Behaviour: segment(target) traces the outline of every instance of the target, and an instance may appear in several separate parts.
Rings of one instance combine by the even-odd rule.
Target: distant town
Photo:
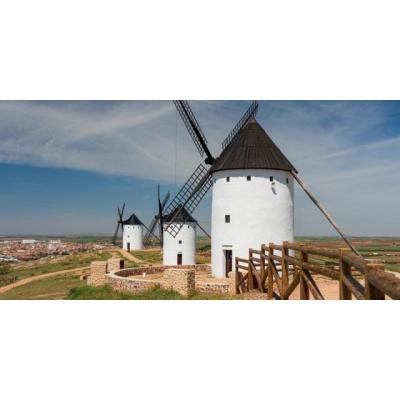
[[[100,250],[107,246],[106,244],[90,243],[82,243],[72,242],[60,239],[46,239],[16,238],[0,238],[0,262],[15,262],[35,260],[45,257],[50,256],[68,255],[80,252],[84,252],[92,250]]]

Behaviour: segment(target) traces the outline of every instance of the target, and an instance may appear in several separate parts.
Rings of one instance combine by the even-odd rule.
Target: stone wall
[[[164,271],[162,286],[167,289],[172,289],[176,291],[183,296],[187,296],[195,290],[195,272],[194,268],[185,268],[187,269],[179,268],[169,268]]]
[[[128,277],[136,276],[141,275],[145,272],[147,274],[161,273],[162,272],[167,268],[163,266],[150,266],[148,267],[138,267],[121,270],[115,273],[116,276],[125,278]]]
[[[105,261],[96,261],[91,263],[90,268],[90,274],[87,279],[87,281],[88,285],[95,286],[101,286],[105,284],[106,284],[107,262]]]
[[[108,260],[107,265],[107,271],[108,273],[119,270],[124,269],[124,259],[120,258],[112,258]]]
[[[222,294],[226,294],[230,293],[229,287],[229,283],[227,282],[200,281],[196,281],[195,288],[197,292],[205,293]]]
[[[115,290],[119,291],[123,291],[133,293],[140,293],[151,289],[158,285],[161,286],[162,282],[161,280],[150,280],[132,279],[128,279],[124,277],[118,276],[114,273],[111,273],[105,276],[106,282],[111,287]]]
[[[208,279],[201,281],[196,281],[196,272],[205,271],[209,271],[210,267],[206,265],[180,266],[166,266],[160,265],[123,269],[124,264],[124,260],[119,258],[111,258],[108,262],[102,261],[93,262],[91,265],[90,275],[87,280],[88,285],[99,286],[107,284],[115,290],[136,293],[144,292],[153,288],[158,285],[164,288],[175,290],[183,296],[187,296],[194,290],[205,293],[226,294],[234,294],[234,276],[232,273],[228,280],[223,281],[219,280],[215,281]],[[160,274],[163,273],[162,278],[152,279],[151,274]],[[142,276],[145,273],[147,276],[145,280]]]

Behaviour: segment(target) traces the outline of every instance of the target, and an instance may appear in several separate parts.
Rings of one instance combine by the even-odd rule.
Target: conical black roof
[[[189,213],[185,208],[183,208],[179,211],[177,215],[175,217],[174,215],[179,206],[177,206],[171,213],[164,216],[164,220],[168,223],[172,218],[174,222],[180,223],[184,222],[195,223],[197,222]]]
[[[123,222],[124,225],[144,225],[140,220],[135,214],[132,214],[129,218],[124,221]]]
[[[214,162],[213,171],[236,169],[272,169],[289,171],[293,170],[297,172],[295,168],[276,145],[257,121],[253,117],[238,133],[230,144]]]

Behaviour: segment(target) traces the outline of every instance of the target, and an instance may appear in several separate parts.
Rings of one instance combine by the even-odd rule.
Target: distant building
[[[33,239],[23,239],[21,243],[24,244],[34,244],[38,242],[37,240]]]

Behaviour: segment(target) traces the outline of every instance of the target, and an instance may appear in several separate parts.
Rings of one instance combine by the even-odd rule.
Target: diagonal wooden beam
[[[316,300],[324,300],[324,298],[317,285],[315,281],[309,271],[305,270],[303,271],[304,277],[305,281],[306,280],[308,288],[309,288],[312,294]]]
[[[298,272],[296,271],[294,274],[293,279],[289,286],[285,292],[282,296],[283,301],[284,300],[287,300],[298,285],[300,281],[300,276]]]

